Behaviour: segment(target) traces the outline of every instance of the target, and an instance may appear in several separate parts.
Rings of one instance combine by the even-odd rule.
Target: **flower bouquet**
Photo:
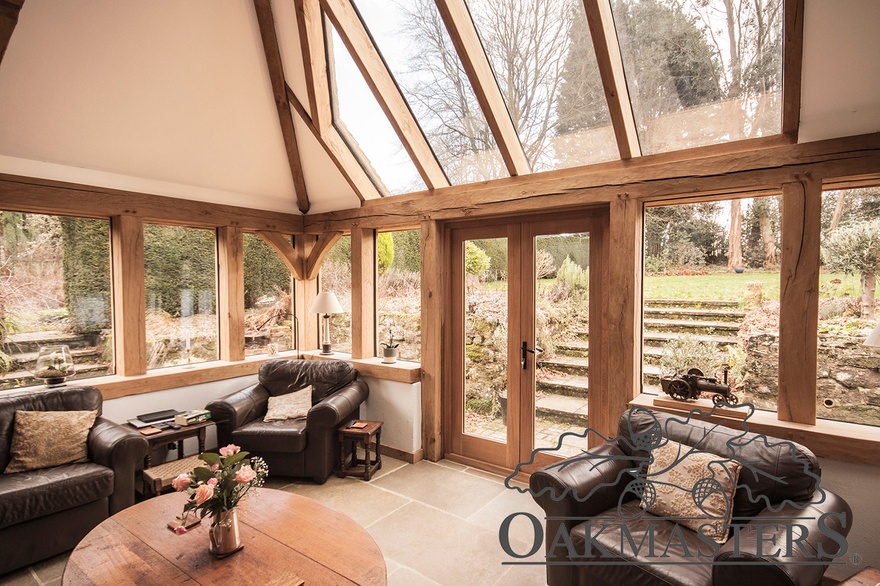
[[[198,514],[201,520],[208,516],[212,518],[210,534],[211,540],[211,552],[219,557],[224,557],[242,548],[238,530],[237,505],[251,490],[262,486],[268,474],[268,467],[260,457],[248,457],[250,452],[241,452],[240,447],[231,444],[219,449],[219,454],[210,452],[203,453],[198,457],[207,465],[194,468],[192,472],[181,474],[172,481],[172,487],[179,492],[186,491],[190,496],[184,507],[180,525],[174,529],[177,534],[186,533],[186,522],[191,514]]]

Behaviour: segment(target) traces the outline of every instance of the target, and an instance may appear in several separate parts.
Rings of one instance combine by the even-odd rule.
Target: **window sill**
[[[756,411],[746,422],[749,431],[802,444],[819,456],[847,462],[866,464],[876,466],[880,465],[875,455],[880,449],[880,427],[821,419],[814,425],[803,424],[778,420],[775,412],[763,411]],[[686,415],[696,404],[682,403],[683,407],[679,409],[657,406],[653,404],[654,395],[642,394],[630,402],[630,406],[640,406],[651,410],[682,415]],[[706,419],[732,428],[741,429],[743,424],[742,419],[721,416],[713,417]]]
[[[350,354],[335,352],[331,355],[321,355],[319,350],[302,352],[302,358],[309,360],[342,360],[352,363],[357,369],[361,375],[386,380],[408,383],[413,383],[421,381],[421,367],[419,362],[413,362],[399,361],[393,364],[383,363],[381,358],[371,358],[353,359]]]

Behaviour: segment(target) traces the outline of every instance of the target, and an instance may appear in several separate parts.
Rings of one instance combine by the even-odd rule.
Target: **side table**
[[[144,460],[144,468],[150,468],[152,464],[151,456],[154,448],[177,442],[178,459],[184,458],[183,443],[184,438],[198,437],[199,450],[199,454],[204,452],[207,432],[207,428],[215,424],[209,420],[186,426],[182,426],[178,429],[166,429],[159,433],[149,436],[145,436],[149,443],[150,450]]]
[[[839,586],[877,586],[880,582],[880,569],[868,566],[853,576],[838,585]]]
[[[373,473],[382,467],[380,450],[381,440],[381,428],[384,422],[378,421],[367,421],[359,420],[352,423],[365,424],[365,426],[360,428],[349,427],[348,423],[337,429],[341,452],[339,477],[344,478],[348,476],[359,477],[369,481]],[[351,459],[346,463],[346,445],[351,443]],[[357,453],[358,445],[362,447],[365,453],[363,459],[359,458]],[[375,454],[375,460],[371,459],[371,449]],[[362,470],[352,470],[361,466]]]

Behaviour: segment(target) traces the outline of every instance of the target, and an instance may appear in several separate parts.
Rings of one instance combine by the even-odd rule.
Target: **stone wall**
[[[819,335],[817,397],[817,417],[876,425],[880,425],[880,354],[863,346],[861,336]],[[762,333],[749,336],[746,342],[746,381],[740,395],[741,401],[748,401],[763,409],[775,409],[777,404],[778,352],[778,335]]]

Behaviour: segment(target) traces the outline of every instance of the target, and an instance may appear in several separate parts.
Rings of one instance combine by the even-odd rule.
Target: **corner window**
[[[0,211],[0,390],[44,383],[48,377],[36,378],[48,373],[37,369],[37,359],[41,349],[62,346],[69,347],[69,362],[58,350],[59,364],[69,379],[89,378],[113,373],[113,344],[110,269],[110,236],[108,220],[79,218]]]
[[[292,277],[290,271],[274,250],[260,236],[245,233],[243,237],[244,257],[245,346],[245,355],[249,356],[287,351],[294,348],[291,308],[291,291]]]
[[[421,266],[420,243],[420,230],[407,230],[405,231],[382,232],[377,235],[377,250],[378,276],[376,292],[376,308],[377,334],[379,345],[379,355],[382,355],[382,344],[398,345],[399,360],[410,361],[420,361],[421,292],[420,270]]]
[[[218,360],[218,325],[216,309],[217,260],[216,255],[216,234],[213,230],[185,227],[146,224],[144,228],[144,256],[146,312],[147,368],[152,369]]]
[[[759,409],[776,411],[778,392],[780,253],[780,197],[758,197],[680,205],[648,207],[645,213],[642,371],[644,392],[670,398],[661,391],[661,379],[684,375],[693,367],[722,382],[725,374],[740,403],[751,402]]]

